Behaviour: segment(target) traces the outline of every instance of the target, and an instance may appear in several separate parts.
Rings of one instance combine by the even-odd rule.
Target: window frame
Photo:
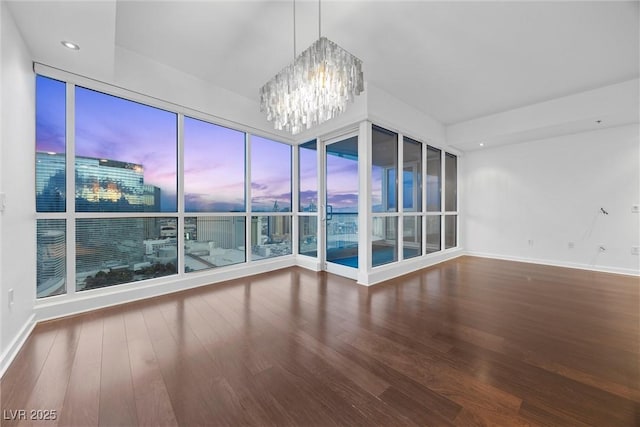
[[[297,219],[297,196],[294,191],[294,141],[275,134],[210,115],[196,110],[136,92],[38,64],[34,65],[34,79],[40,76],[62,82],[65,86],[65,118],[66,194],[75,195],[75,87],[80,87],[176,114],[177,138],[176,142],[177,162],[177,210],[169,212],[76,212],[75,197],[65,197],[65,212],[35,212],[34,229],[38,220],[57,219],[65,219],[66,231],[66,264],[66,292],[58,295],[37,299],[36,304],[42,304],[62,300],[72,300],[80,296],[99,295],[144,286],[150,286],[186,278],[210,275],[212,271],[242,269],[251,264],[257,265],[274,259],[257,260],[251,258],[251,216],[289,216],[291,230],[291,253],[280,258],[293,258],[297,252],[297,233],[295,232]],[[147,218],[178,218],[177,231],[177,273],[166,276],[123,283],[105,288],[78,291],[76,285],[76,219]],[[185,212],[184,194],[184,121],[186,117],[245,133],[245,212]],[[185,273],[184,229],[185,218],[195,216],[243,216],[245,220],[245,262],[228,266]],[[252,135],[290,146],[291,154],[290,158],[291,208],[288,212],[254,212],[251,208],[251,165],[250,140]],[[34,286],[34,298],[37,291]],[[34,186],[34,198],[36,194]]]
[[[397,217],[396,228],[397,236],[395,242],[397,252],[396,261],[375,265],[373,261],[373,240],[368,241],[371,253],[368,267],[369,271],[383,270],[391,265],[401,263],[406,260],[411,260],[436,256],[459,248],[459,191],[455,192],[456,211],[447,211],[445,206],[446,184],[446,162],[447,156],[455,158],[457,166],[460,158],[458,154],[405,134],[392,128],[385,127],[371,123],[371,129],[380,129],[384,132],[397,134],[397,171],[402,170],[402,179],[397,177],[396,196],[397,211],[374,211],[372,199],[370,203],[371,207],[369,215],[376,218]],[[420,144],[421,166],[419,173],[420,183],[412,187],[419,187],[421,199],[421,206],[405,208],[404,203],[404,178],[405,168],[409,165],[405,163],[404,147],[406,141]],[[418,217],[421,224],[420,236],[421,242],[420,254],[404,258],[404,226],[405,218],[409,218],[413,221]],[[428,210],[429,206],[427,199],[429,188],[427,181],[429,170],[428,156],[430,151],[438,153],[437,163],[439,167],[439,180],[437,188],[439,200],[439,210]],[[436,251],[430,249],[427,233],[428,225],[433,222],[432,217],[437,217],[440,229],[439,234],[439,247]],[[454,215],[456,219],[455,226],[455,245],[447,247],[446,232],[447,219]],[[412,160],[412,174],[418,167],[417,162]],[[384,203],[387,197],[384,193],[385,183],[383,178],[383,193],[381,197]],[[456,166],[456,182],[459,182],[459,172]],[[413,201],[416,206],[416,189],[414,188]],[[367,168],[372,169],[373,158]]]

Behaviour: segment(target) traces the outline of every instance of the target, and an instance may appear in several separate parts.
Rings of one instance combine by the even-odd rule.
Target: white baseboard
[[[36,317],[34,312],[29,318],[11,342],[6,350],[0,357],[0,378],[2,378],[9,367],[32,332],[36,324],[35,318]]]
[[[640,276],[640,270],[636,270],[623,268],[603,266],[596,266],[592,265],[551,260],[539,259],[487,253],[471,251],[466,251],[465,255],[473,256],[477,257],[495,259],[528,263],[576,269],[593,271],[598,272],[610,273],[633,276]]]
[[[321,266],[317,258],[301,255],[296,255],[296,265],[303,268],[316,272],[321,271]]]
[[[374,268],[368,273],[366,279],[359,278],[358,283],[365,286],[372,286],[393,278],[413,272],[427,267],[465,255],[463,248],[454,248],[422,257],[417,257],[413,259],[406,260],[400,263],[386,265]]]

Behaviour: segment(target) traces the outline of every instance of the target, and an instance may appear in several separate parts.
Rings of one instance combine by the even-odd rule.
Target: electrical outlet
[[[13,289],[9,289],[8,294],[8,305],[11,306],[13,305],[14,301],[14,293]]]
[[[640,255],[640,246],[633,246],[631,249],[631,254],[634,255]]]
[[[574,249],[575,245],[575,243],[573,242],[568,242],[568,249]]]
[[[533,247],[534,243],[535,242],[531,239],[529,239],[528,242],[529,247]]]

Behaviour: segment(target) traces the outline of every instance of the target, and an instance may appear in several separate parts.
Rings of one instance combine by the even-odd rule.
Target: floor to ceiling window
[[[359,150],[363,148],[358,133],[320,142],[311,140],[294,148],[289,144],[218,124],[197,113],[172,112],[173,106],[137,95],[118,89],[115,97],[104,84],[101,91],[38,75],[36,79],[36,172],[37,298],[44,298],[170,276],[198,277],[196,273],[262,262],[295,254],[318,259],[344,271],[361,272],[458,247],[457,156],[377,125],[370,125],[370,164],[360,164]],[[359,204],[360,174],[369,170],[371,192],[364,204],[370,207],[366,237],[360,233]],[[361,247],[371,252],[366,266],[359,261]],[[293,170],[297,170],[297,194],[293,194]]]
[[[376,267],[457,247],[457,157],[452,154],[372,124],[371,133],[371,208],[372,216],[371,251],[371,266]],[[400,173],[398,164],[403,166]]]
[[[75,86],[75,108],[73,115],[75,126],[74,150],[75,154],[74,174],[75,188],[75,279],[76,291],[80,291],[148,279],[177,273],[177,114],[85,88]]]
[[[279,142],[256,136],[252,136],[250,145],[251,149],[251,187],[252,195],[251,202],[252,212],[261,214],[251,216],[251,259],[255,260],[291,254],[292,250],[292,147]]]
[[[51,79],[37,78],[36,86],[36,211],[42,215],[42,219],[37,219],[36,227],[37,243],[37,267],[36,274],[37,298],[66,293],[66,278],[66,222],[64,215],[66,208],[66,86],[64,82]]]
[[[292,146],[120,97],[38,75],[36,79],[36,164],[37,294],[38,298],[223,267],[292,254]],[[180,142],[178,128],[184,129]]]
[[[457,246],[457,209],[457,156],[446,152],[445,157],[445,240],[445,249],[453,248]]]
[[[422,226],[423,218],[422,213],[423,209],[422,204],[423,199],[422,195],[423,191],[422,182],[422,144],[404,136],[402,150],[403,155],[402,190],[402,220],[403,224],[402,235],[402,255],[404,259],[408,259],[422,255]]]
[[[315,140],[298,145],[298,175],[299,189],[298,198],[299,202],[298,215],[298,246],[299,254],[313,257],[317,257],[318,235],[318,187],[319,183],[318,166],[318,152],[317,141]]]
[[[246,239],[245,216],[237,214],[246,212],[245,201],[245,189],[246,133],[192,118],[184,117],[184,208],[186,215],[184,221],[184,271],[189,272],[203,270],[246,262]]]
[[[371,256],[373,267],[397,261],[398,257],[398,238],[397,234],[399,217],[398,212],[398,134],[379,127],[372,126],[372,149],[371,182],[372,192],[371,197],[372,215]]]
[[[426,245],[425,247],[426,253],[433,253],[441,250],[442,246],[441,240],[442,220],[441,210],[442,210],[441,198],[442,184],[442,151],[433,147],[427,146],[426,167],[426,232]]]

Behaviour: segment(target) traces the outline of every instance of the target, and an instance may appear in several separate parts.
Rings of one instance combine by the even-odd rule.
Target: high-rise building
[[[144,169],[142,165],[114,160],[75,156],[75,194],[76,212],[160,212],[161,188],[144,183]],[[157,218],[84,218],[76,220],[76,271],[82,273],[139,263],[144,260],[143,240],[160,238],[161,221]],[[38,211],[65,211],[66,167],[66,153],[55,153],[37,152],[36,189]],[[49,276],[56,276],[64,265],[64,249],[64,231],[50,230],[39,234],[38,283],[48,283],[47,289],[52,285],[46,281]]]
[[[245,222],[244,217],[226,216],[219,216],[217,217],[197,217],[197,222],[196,233],[198,241],[206,241],[213,242],[217,248],[236,249],[245,245]]]
[[[76,220],[76,272],[84,272],[135,264],[144,260],[144,226],[146,218],[83,218]]]
[[[38,212],[65,212],[66,188],[66,157],[65,153],[60,153],[36,152],[36,207]]]
[[[269,218],[269,226],[270,236],[274,236],[277,238],[281,239],[291,234],[291,224],[290,217],[282,216],[274,216]]]
[[[153,185],[144,183],[144,169],[142,165],[114,160],[76,156],[75,161],[75,184],[76,212],[161,212],[161,189]],[[66,178],[65,180],[66,160],[66,153],[58,153],[36,152],[36,181],[37,207],[39,212],[56,212],[65,210]]]
[[[65,231],[60,227],[60,223],[64,224],[63,220],[39,220],[37,230],[37,296],[42,297],[54,295],[64,292],[66,277],[66,244]]]
[[[160,212],[161,208],[161,190],[159,187],[149,184],[143,184],[143,199],[144,211],[149,212]]]
[[[76,210],[82,212],[108,211],[125,212],[137,212],[144,211],[144,169],[141,165],[106,159],[100,159],[84,157],[76,157],[75,163],[76,169],[76,183],[75,188]]]

